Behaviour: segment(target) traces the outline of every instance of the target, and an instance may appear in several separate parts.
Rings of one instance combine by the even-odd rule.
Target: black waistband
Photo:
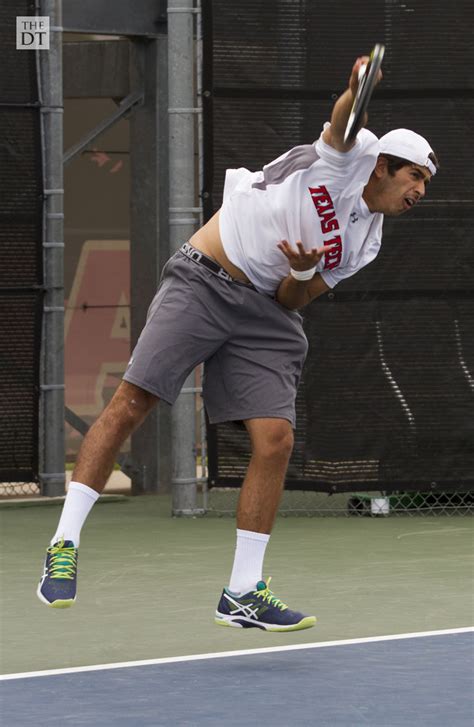
[[[219,277],[225,280],[249,287],[255,289],[252,283],[249,283],[235,279],[223,268],[218,263],[207,256],[199,250],[193,247],[190,243],[186,242],[181,247],[179,251],[191,259],[195,262],[200,264],[209,269]]]

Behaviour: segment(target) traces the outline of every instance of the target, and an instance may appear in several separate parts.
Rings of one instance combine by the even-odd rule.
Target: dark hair
[[[390,175],[394,176],[397,171],[405,166],[409,166],[413,164],[413,162],[407,160],[390,154],[383,153],[379,155],[387,160],[387,168]],[[438,171],[440,166],[436,154],[433,152],[431,152],[428,157],[432,162]]]

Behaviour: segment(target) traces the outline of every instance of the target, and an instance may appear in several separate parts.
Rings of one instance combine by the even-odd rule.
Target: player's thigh
[[[187,377],[196,366],[213,354],[227,337],[226,313],[218,314],[225,297],[225,290],[221,291],[219,284],[225,283],[213,277],[209,278],[205,269],[182,255],[167,263],[167,271],[149,310],[147,321],[136,345],[124,376],[124,380],[138,386],[170,404],[174,403]]]
[[[264,308],[264,315],[259,318],[256,311],[236,333],[205,363],[204,400],[211,423],[235,420],[270,418],[286,420],[295,427],[295,406],[296,394],[308,348],[307,340],[302,328],[300,317],[280,310],[273,301],[267,301],[260,295],[260,308]]]

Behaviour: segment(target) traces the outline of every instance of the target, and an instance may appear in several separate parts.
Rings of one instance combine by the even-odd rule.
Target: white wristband
[[[293,278],[299,281],[307,281],[312,279],[316,271],[316,266],[308,270],[302,271],[293,270],[295,269],[290,268],[290,273]]]

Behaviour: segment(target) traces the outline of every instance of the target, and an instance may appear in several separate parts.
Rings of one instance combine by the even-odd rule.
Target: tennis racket
[[[350,143],[355,139],[362,125],[364,116],[374,89],[376,85],[385,50],[385,46],[381,44],[376,44],[371,53],[369,63],[360,67],[359,73],[359,83],[355,99],[349,117],[344,136],[344,143]]]

